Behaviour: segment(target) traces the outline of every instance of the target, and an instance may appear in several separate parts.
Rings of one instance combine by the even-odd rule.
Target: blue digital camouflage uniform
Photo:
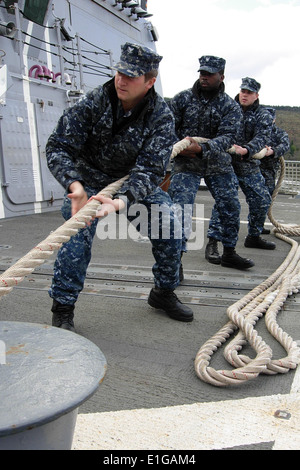
[[[206,99],[203,95],[198,79],[192,88],[179,93],[168,103],[175,117],[176,134],[180,140],[187,136],[209,138],[208,142],[202,145],[203,153],[195,158],[179,155],[175,158],[172,170],[172,177],[169,192],[174,202],[181,205],[188,204],[193,204],[202,176],[205,180],[206,184],[215,200],[215,204],[219,208],[220,218],[223,229],[218,233],[216,238],[222,242],[224,246],[235,247],[237,242],[239,229],[240,205],[238,195],[238,182],[231,163],[231,156],[227,151],[235,141],[241,118],[241,111],[236,102],[225,93],[225,88],[223,83],[210,99]],[[201,70],[206,70],[211,73],[216,73],[216,68],[209,66],[215,59],[211,56],[203,56],[199,61]],[[186,241],[191,230],[191,217],[185,221],[182,250],[186,252]],[[208,62],[207,66],[203,62],[206,58]],[[223,64],[223,69],[226,62],[222,58]]]
[[[143,99],[132,111],[129,116],[125,115],[118,99],[113,79],[83,96],[72,108],[67,109],[59,120],[56,128],[49,138],[46,147],[47,162],[51,172],[67,191],[72,182],[79,181],[83,184],[88,196],[94,195],[109,184],[126,175],[130,176],[115,197],[125,197],[129,206],[136,202],[144,204],[150,212],[150,204],[159,204],[170,215],[170,239],[157,238],[151,239],[153,253],[155,260],[153,270],[156,286],[167,289],[174,289],[179,283],[179,272],[181,240],[173,235],[173,224],[176,218],[169,195],[158,187],[164,176],[176,138],[173,117],[168,107],[161,97],[151,88]],[[98,221],[96,220],[90,225],[81,230],[65,244],[59,250],[55,264],[52,285],[48,294],[62,305],[73,305],[83,287],[87,268],[90,261],[92,243]],[[153,52],[148,53],[152,61],[145,67],[145,57],[136,63],[136,50],[132,55],[133,67],[126,70],[127,74],[134,76],[138,64],[140,75],[156,67],[161,57],[153,64]],[[66,220],[71,216],[71,201],[66,197],[61,212]],[[131,48],[125,51],[130,55]]]
[[[276,179],[277,175],[280,165],[279,158],[289,151],[290,145],[289,137],[286,131],[273,124],[271,136],[271,140],[269,146],[273,148],[274,154],[269,156],[264,157],[260,162],[260,170],[265,180],[265,182],[271,196],[272,196],[276,185]]]
[[[255,237],[259,236],[262,232],[266,216],[271,203],[271,198],[263,177],[260,171],[260,160],[251,158],[257,153],[264,148],[270,141],[273,119],[267,108],[260,105],[258,98],[252,106],[247,107],[242,113],[242,119],[237,138],[235,144],[245,147],[248,151],[248,155],[246,159],[237,154],[232,155],[232,163],[240,186],[246,198],[247,203],[249,207],[248,222],[248,235]],[[246,77],[242,82],[241,88],[250,89],[248,90],[258,92],[260,85],[252,78]],[[210,231],[221,231],[219,224],[219,214],[215,207],[212,212],[210,224]],[[239,94],[235,99],[239,104]]]

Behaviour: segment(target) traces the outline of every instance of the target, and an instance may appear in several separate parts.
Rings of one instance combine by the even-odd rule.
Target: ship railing
[[[84,75],[96,75],[100,77],[112,77],[112,52],[91,43],[77,34],[66,45],[62,40],[61,28],[62,24],[58,18],[53,27],[46,27],[49,29],[56,29],[56,37],[57,43],[49,42],[44,39],[35,37],[21,30],[21,17],[22,13],[19,9],[17,4],[15,4],[16,29],[17,33],[16,39],[19,47],[20,67],[22,73],[26,75],[28,73],[30,77],[44,79],[49,83],[55,83],[59,74],[61,85],[72,85],[68,77],[74,77],[78,74],[80,82],[80,90],[84,90],[85,86]],[[59,72],[55,73],[49,70],[47,74],[42,74],[37,71],[33,73],[32,69],[38,65],[34,64],[27,73],[23,57],[24,50],[24,45],[36,48],[56,56],[59,63]],[[41,42],[40,46],[31,42],[30,37]],[[100,55],[102,60],[98,61]]]
[[[300,161],[293,161],[285,160],[285,175],[280,188],[280,193],[287,194],[300,195]]]

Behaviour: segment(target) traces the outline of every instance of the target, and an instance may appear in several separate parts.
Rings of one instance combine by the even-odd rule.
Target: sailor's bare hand
[[[248,154],[248,150],[244,147],[234,144],[233,146],[235,150],[235,153],[241,156],[244,156]]]
[[[69,186],[69,190],[70,192],[67,197],[71,199],[71,211],[73,217],[86,203],[87,203],[88,199],[87,193],[85,192],[84,188],[80,182],[79,181],[75,181]]]
[[[101,202],[101,207],[97,212],[95,217],[100,218],[106,216],[110,213],[120,211],[125,207],[125,202],[121,199],[112,199],[108,197],[100,195],[96,195],[91,198],[95,199]]]
[[[186,139],[190,141],[190,145],[185,149],[180,152],[180,155],[187,156],[191,158],[195,158],[197,155],[198,154],[202,152],[202,148],[194,139],[190,137],[186,137]]]
[[[267,150],[266,155],[264,156],[269,156],[274,155],[274,151],[272,147],[268,146],[266,146]]]

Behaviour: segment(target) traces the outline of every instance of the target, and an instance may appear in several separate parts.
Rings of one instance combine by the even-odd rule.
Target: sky
[[[226,59],[225,78],[225,90],[233,99],[240,90],[241,79],[246,76],[254,78],[262,84],[259,96],[261,104],[277,106],[300,106],[300,39],[299,35],[300,19],[300,0],[148,0],[148,12],[154,14],[149,19],[157,31],[159,39],[155,44],[157,52],[163,56],[160,66],[160,74],[164,97],[172,97],[178,92],[191,87],[199,76],[199,58],[203,55],[213,55]]]

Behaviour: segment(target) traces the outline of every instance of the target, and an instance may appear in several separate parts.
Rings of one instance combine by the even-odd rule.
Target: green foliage
[[[290,141],[290,152],[285,155],[285,160],[300,160],[300,107],[278,106],[272,106],[276,111],[276,125],[282,128],[288,133]]]

